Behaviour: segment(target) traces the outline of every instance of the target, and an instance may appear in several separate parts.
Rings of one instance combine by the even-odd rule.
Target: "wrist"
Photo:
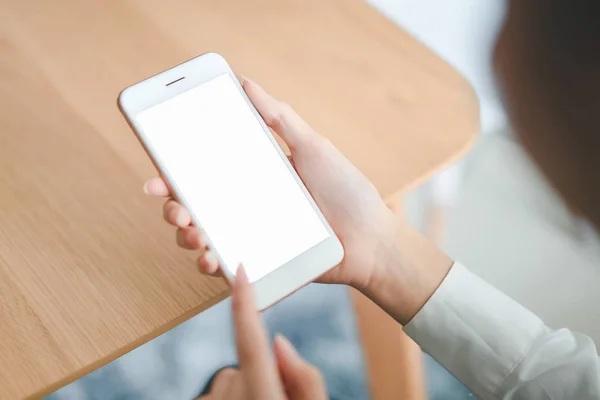
[[[448,273],[452,265],[452,260],[432,243],[400,217],[393,215],[385,228],[379,244],[375,263],[370,278],[364,287],[358,289],[403,325],[407,324],[425,304],[437,289]]]

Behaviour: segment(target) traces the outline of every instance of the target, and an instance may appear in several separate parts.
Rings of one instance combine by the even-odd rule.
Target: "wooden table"
[[[155,171],[116,108],[116,98],[121,88],[206,51],[217,51],[225,56],[236,70],[261,83],[265,88],[292,104],[312,125],[329,138],[372,180],[387,199],[432,173],[465,151],[478,129],[478,105],[473,91],[463,78],[415,40],[360,0],[296,0],[178,1],[146,0],[110,1],[0,0],[0,399],[37,397],[76,379],[180,323],[228,296],[224,282],[197,274],[192,255],[175,248],[172,230],[161,221],[159,202],[143,196],[141,185]]]

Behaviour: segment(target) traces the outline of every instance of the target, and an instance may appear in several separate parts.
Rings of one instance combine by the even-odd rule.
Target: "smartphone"
[[[127,88],[120,93],[118,100],[119,108],[156,167],[167,182],[177,200],[189,210],[194,224],[207,232],[211,249],[215,251],[223,274],[228,280],[233,281],[238,266],[242,263],[254,290],[259,310],[265,309],[313,280],[342,261],[344,254],[343,247],[307,189],[248,97],[224,58],[216,53],[206,53]]]

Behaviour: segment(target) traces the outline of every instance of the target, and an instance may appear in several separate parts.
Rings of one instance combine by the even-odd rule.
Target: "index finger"
[[[232,290],[232,306],[239,365],[249,391],[255,398],[272,398],[277,395],[283,398],[284,393],[270,348],[267,332],[264,326],[260,313],[257,311],[252,287],[249,282],[243,266],[238,267]]]

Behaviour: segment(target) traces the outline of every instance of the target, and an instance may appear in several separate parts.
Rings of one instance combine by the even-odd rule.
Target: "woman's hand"
[[[265,399],[278,400],[319,400],[327,398],[324,380],[319,370],[300,357],[290,342],[282,336],[277,336],[274,345],[275,361],[271,355],[267,332],[263,324],[261,316],[257,311],[251,286],[242,267],[239,267],[232,290],[232,304],[239,365],[239,369],[226,369],[218,373],[211,385],[209,393],[198,398],[205,400],[261,400]]]
[[[247,80],[243,84],[245,91],[267,124],[286,142],[291,152],[291,160],[295,168],[344,246],[345,256],[341,264],[320,277],[317,281],[323,283],[334,283],[351,285],[363,292],[402,324],[407,323],[425,303],[437,288],[446,275],[452,264],[449,258],[404,221],[394,215],[386,206],[372,183],[345,158],[328,140],[318,134],[287,105],[273,98],[255,83]],[[161,178],[153,178],[146,183],[145,191],[153,196],[168,197],[163,209],[164,217],[167,222],[177,227],[177,243],[184,248],[203,251],[198,260],[199,269],[205,274],[220,274],[214,252],[207,248],[207,238],[205,233],[192,225],[190,214],[178,203],[171,198],[167,185]]]
[[[380,259],[384,240],[395,236],[393,232],[396,218],[386,206],[372,183],[341,154],[328,140],[318,134],[287,105],[273,98],[254,82],[247,80],[242,83],[245,91],[269,127],[273,129],[287,144],[291,153],[291,160],[295,168],[344,246],[345,258],[340,265],[319,278],[318,282],[346,284],[362,289],[368,286],[375,271],[383,264]],[[146,183],[145,190],[149,194],[168,198],[163,209],[164,218],[169,223],[177,227],[177,243],[183,248],[203,251],[198,260],[199,269],[205,274],[219,274],[218,265],[213,252],[207,248],[207,239],[205,233],[192,225],[190,215],[181,205],[171,198],[167,185],[161,178],[153,178]]]

